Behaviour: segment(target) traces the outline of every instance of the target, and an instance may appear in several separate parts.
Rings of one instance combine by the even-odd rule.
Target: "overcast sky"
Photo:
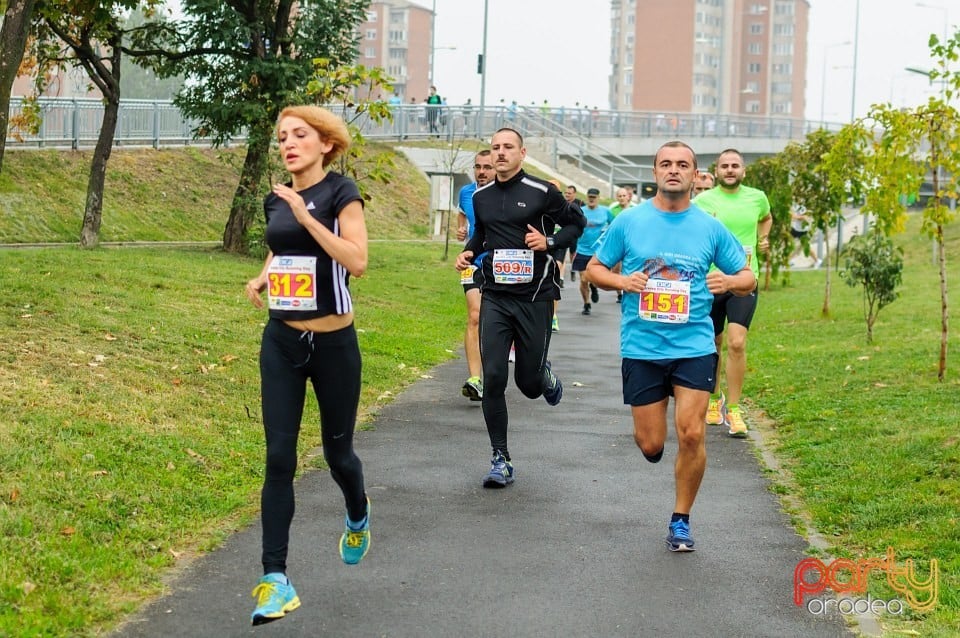
[[[483,42],[484,3],[488,8],[487,44],[486,105],[516,99],[520,104],[541,103],[545,98],[553,105],[581,103],[608,109],[610,0],[582,0],[572,10],[556,0],[414,0],[427,8],[437,7],[434,74],[438,92],[454,105],[471,98],[476,105],[480,103],[481,81],[476,69]],[[856,85],[856,116],[865,115],[871,103],[891,101],[895,106],[918,104],[936,91],[924,76],[905,71],[904,67],[933,68],[927,44],[930,33],[943,34],[945,26],[960,23],[960,0],[931,0],[921,3],[910,0],[860,0]],[[854,30],[857,0],[811,0],[805,118],[820,119],[822,95],[824,120],[837,122],[850,121]],[[824,84],[824,60],[827,71]]]

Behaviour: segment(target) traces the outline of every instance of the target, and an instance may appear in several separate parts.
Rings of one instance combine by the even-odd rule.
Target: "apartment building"
[[[723,115],[742,114],[804,118],[809,0],[611,0],[611,49],[610,106],[620,110],[657,111],[676,111]]]
[[[379,0],[371,3],[367,11],[366,20],[358,26],[360,38],[358,63],[370,67],[375,66],[383,68],[394,80],[394,88],[404,103],[421,102],[428,96],[431,83],[430,73],[431,69],[433,14],[432,10],[405,0]]]

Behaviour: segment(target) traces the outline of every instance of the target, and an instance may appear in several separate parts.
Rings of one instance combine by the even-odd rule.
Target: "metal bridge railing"
[[[438,106],[435,119],[423,104],[405,104],[392,107],[393,121],[377,124],[362,115],[355,120],[366,137],[379,140],[442,139],[450,141],[467,137],[486,137],[501,126],[513,126],[525,134],[533,133],[585,140],[595,137],[754,137],[801,140],[807,133],[820,128],[838,130],[842,125],[791,118],[683,113],[610,111],[559,107],[548,109],[521,107],[515,110],[502,106],[488,106],[481,111],[476,105]],[[93,98],[41,98],[42,124],[37,134],[21,133],[21,140],[7,132],[7,147],[89,148],[95,145],[103,115],[103,101]],[[208,140],[194,137],[196,122],[185,119],[170,100],[121,100],[114,144],[118,146],[165,146],[197,143],[208,144]],[[22,111],[23,98],[12,97],[10,113],[13,117]],[[355,119],[356,113],[349,113],[345,119]]]

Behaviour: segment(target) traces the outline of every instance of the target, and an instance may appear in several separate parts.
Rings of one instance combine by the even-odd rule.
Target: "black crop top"
[[[292,274],[268,277],[268,288],[279,295],[270,294],[269,317],[282,320],[304,320],[334,314],[345,314],[352,311],[352,300],[349,290],[349,274],[346,268],[332,259],[320,246],[307,230],[298,223],[287,203],[272,192],[263,200],[266,223],[265,240],[274,256],[273,264],[279,265],[284,257],[312,257],[316,259],[314,284],[309,286],[310,278]],[[340,236],[338,215],[352,201],[364,202],[356,185],[352,180],[334,172],[328,172],[321,182],[299,192],[312,216],[336,235]],[[317,308],[310,307],[315,296]],[[297,309],[304,304],[310,309]]]

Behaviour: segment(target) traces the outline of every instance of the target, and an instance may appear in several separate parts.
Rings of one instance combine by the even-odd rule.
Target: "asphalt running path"
[[[343,499],[328,473],[312,472],[297,482],[297,511],[292,530],[289,574],[303,605],[281,620],[254,628],[248,619],[255,603],[249,594],[260,575],[259,523],[231,537],[221,549],[200,559],[171,585],[171,594],[150,605],[120,629],[118,636],[208,636],[493,637],[777,636],[830,637],[851,635],[838,617],[822,618],[792,603],[792,578],[807,544],[793,532],[763,477],[750,440],[729,439],[721,427],[708,427],[708,467],[690,522],[698,551],[682,554],[668,552],[664,543],[673,502],[674,432],[659,465],[646,462],[633,442],[629,408],[622,404],[618,349],[619,306],[607,292],[586,318],[573,285],[569,281],[559,310],[560,328],[551,345],[553,368],[565,385],[560,406],[525,399],[512,384],[508,390],[510,444],[517,480],[503,490],[484,490],[480,482],[489,467],[490,451],[480,405],[459,395],[467,371],[463,359],[441,365],[383,409],[370,429],[357,434],[372,505],[372,546],[359,566],[344,566],[336,549],[343,522]]]

